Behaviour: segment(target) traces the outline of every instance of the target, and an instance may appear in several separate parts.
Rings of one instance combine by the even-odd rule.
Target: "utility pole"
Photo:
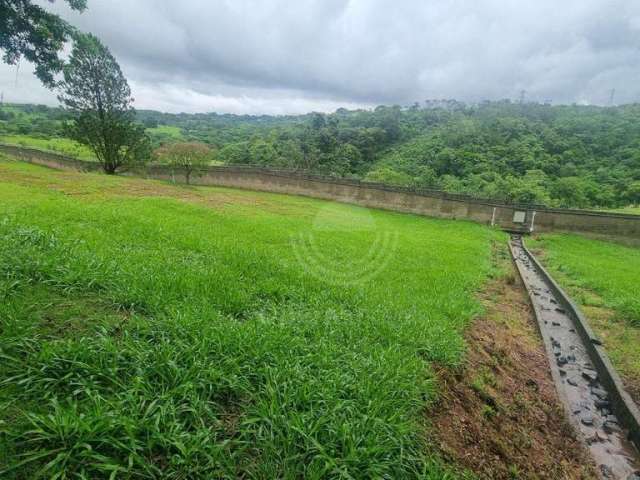
[[[609,106],[613,106],[614,104],[614,99],[616,91],[616,90],[614,87],[612,90],[611,88],[609,102]]]

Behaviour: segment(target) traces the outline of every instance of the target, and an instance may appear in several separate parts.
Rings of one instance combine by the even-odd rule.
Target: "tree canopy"
[[[30,0],[0,0],[0,48],[3,52],[3,61],[14,66],[23,57],[35,65],[35,72],[39,79],[47,86],[52,87],[55,83],[54,75],[62,70],[64,61],[58,56],[65,43],[77,34],[74,28],[58,16],[47,11]],[[82,11],[86,8],[86,0],[64,0],[73,10]]]
[[[181,143],[168,144],[161,147],[154,152],[156,158],[161,162],[182,169],[185,175],[186,183],[189,184],[191,176],[197,169],[207,166],[212,159],[213,152],[207,145],[199,142],[179,142]]]

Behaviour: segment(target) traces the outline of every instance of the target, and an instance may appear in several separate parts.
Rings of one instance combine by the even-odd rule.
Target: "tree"
[[[272,144],[262,139],[258,139],[252,143],[249,149],[250,163],[263,166],[272,166],[278,157],[277,151],[275,149]]]
[[[249,150],[247,142],[239,142],[237,143],[231,143],[221,148],[219,152],[218,156],[224,163],[231,164],[240,165],[249,163]]]
[[[105,173],[113,174],[122,169],[143,163],[148,159],[150,151],[150,141],[143,126],[135,123],[135,111],[132,106],[131,92],[127,82],[118,64],[107,48],[95,36],[89,35],[78,35],[68,63],[64,68],[64,80],[60,85],[61,93],[58,97],[72,117],[73,121],[68,130],[69,135],[77,141],[88,146],[95,154]]]
[[[326,119],[324,114],[316,112],[313,112],[310,114],[311,118],[311,128],[315,130],[318,130],[326,126]]]
[[[418,187],[425,188],[433,188],[437,186],[438,182],[438,178],[436,172],[430,167],[422,165],[417,167],[417,175],[413,179],[413,184]]]
[[[156,150],[155,155],[160,161],[184,170],[186,183],[189,184],[192,173],[199,168],[207,166],[212,158],[212,152],[209,147],[205,144],[197,142],[185,142],[166,145]]]
[[[511,201],[522,204],[550,204],[549,195],[545,187],[546,177],[544,173],[538,170],[528,170],[524,176],[520,177],[514,177],[512,176],[507,179],[510,185],[508,188],[508,196]]]
[[[48,12],[41,7],[33,4],[31,0],[0,0],[0,49],[4,52],[3,61],[14,66],[23,57],[35,65],[35,72],[38,77],[46,86],[51,87],[55,85],[54,75],[62,70],[63,62],[58,55],[65,43],[75,36],[78,32],[73,27],[56,15]],[[86,0],[65,0],[73,10],[82,11],[86,8]]]
[[[332,173],[343,175],[356,171],[360,166],[362,162],[362,153],[354,146],[347,143],[338,146],[333,153],[331,165],[332,167]]]
[[[635,181],[628,184],[626,192],[626,196],[629,202],[634,205],[640,205],[640,181]]]
[[[588,183],[584,178],[573,176],[557,178],[551,186],[551,192],[554,197],[558,199],[559,206],[570,208],[583,208],[589,206],[589,200],[587,194]]]
[[[401,111],[399,106],[388,107],[384,106],[379,106],[375,109],[376,115],[377,113],[378,126],[384,130],[386,136],[385,141],[391,143],[399,139],[401,135],[400,120]]]
[[[294,140],[283,140],[279,145],[278,152],[279,156],[276,162],[276,166],[280,167],[297,168],[303,164],[303,153],[299,143]]]

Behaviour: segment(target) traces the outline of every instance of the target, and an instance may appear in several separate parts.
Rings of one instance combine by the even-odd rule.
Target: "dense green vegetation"
[[[549,234],[541,237],[530,244],[543,252],[542,260],[557,279],[580,304],[584,309],[594,330],[604,339],[607,350],[616,366],[630,384],[640,400],[640,310],[640,296],[638,296],[638,284],[640,268],[640,249],[603,241],[595,240],[573,235],[562,234]]]
[[[458,365],[464,348],[462,330],[481,307],[473,295],[495,270],[491,258],[492,242],[504,236],[480,225],[383,212],[311,199],[218,188],[181,187],[130,178],[54,171],[5,159],[0,162],[0,473],[1,478],[164,478],[451,478],[431,452],[423,411],[438,394],[431,364]],[[390,239],[377,262],[363,261],[378,236]],[[314,251],[300,250],[298,239],[311,237]],[[314,267],[313,258],[325,259]]]
[[[488,102],[471,106],[450,100],[409,107],[379,107],[371,111],[351,111],[340,109],[329,116],[315,113],[299,116],[261,116],[206,114],[167,114],[150,111],[138,111],[138,119],[144,123],[155,147],[167,142],[198,141],[206,143],[216,151],[218,161],[231,164],[254,164],[263,166],[308,169],[319,173],[499,198],[514,201],[564,207],[619,208],[640,203],[640,104],[616,107],[524,105],[508,102]],[[0,109],[0,134],[28,134],[47,138],[62,135],[60,110],[43,107],[13,105]]]

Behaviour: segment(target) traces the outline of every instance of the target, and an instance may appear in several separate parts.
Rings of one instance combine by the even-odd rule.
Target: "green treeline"
[[[144,124],[155,146],[180,141],[200,141],[214,149],[216,162],[228,164],[249,164],[281,168],[305,169],[324,174],[475,195],[525,203],[538,203],[552,206],[586,208],[614,208],[640,203],[640,104],[615,107],[578,106],[554,106],[531,103],[521,104],[503,101],[469,105],[454,101],[428,101],[424,105],[381,107],[370,110],[339,110],[331,114],[313,113],[295,116],[259,116],[220,114],[168,114],[151,111],[138,111],[138,120]],[[0,109],[0,135],[26,135],[50,138],[62,136],[64,117],[62,110],[32,105],[8,105]]]

